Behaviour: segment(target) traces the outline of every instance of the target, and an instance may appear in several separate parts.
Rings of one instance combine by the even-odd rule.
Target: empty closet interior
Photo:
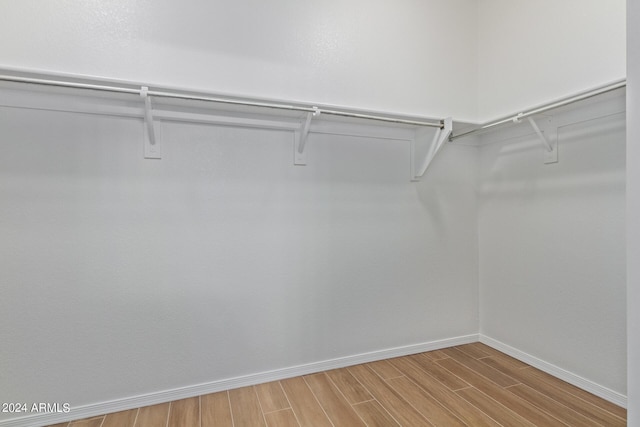
[[[479,341],[622,407],[627,407],[626,158],[625,1],[404,0],[393,2],[229,2],[194,3],[114,1],[56,5],[29,0],[0,6],[0,39],[0,71],[0,402],[68,402],[72,412],[0,413],[0,426],[43,425]]]

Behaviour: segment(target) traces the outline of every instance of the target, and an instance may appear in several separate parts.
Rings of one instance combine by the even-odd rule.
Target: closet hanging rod
[[[315,106],[299,106],[277,103],[243,100],[205,95],[197,95],[185,93],[154,90],[147,90],[147,96],[210,102],[253,107],[259,107],[283,110],[316,113],[338,116],[418,126],[440,128],[444,127],[443,121],[432,122],[364,113],[326,109]],[[0,81],[35,84],[39,85],[92,90],[140,95],[142,91],[142,84],[140,89],[136,88],[83,83],[68,81],[4,75],[0,75]]]
[[[451,135],[450,141],[466,136],[503,124],[511,122],[518,122],[522,119],[573,103],[583,100],[618,89],[622,88],[626,86],[626,79],[623,79],[601,86],[570,96],[533,108],[528,111],[525,111],[492,121],[473,129],[456,135]]]

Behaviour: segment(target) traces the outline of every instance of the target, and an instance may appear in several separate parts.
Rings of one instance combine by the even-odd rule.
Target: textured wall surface
[[[151,84],[183,87],[254,97],[304,101],[441,118],[454,115],[458,120],[473,120],[476,115],[476,58],[477,10],[475,0],[399,0],[394,2],[361,0],[310,2],[291,0],[262,1],[258,0],[175,1],[171,0],[102,0],[41,2],[36,0],[0,4],[0,67],[7,66],[131,80]]]
[[[280,0],[266,3],[255,0],[236,2],[228,0],[175,2],[110,0],[40,2],[36,0],[3,3],[0,8],[0,66],[85,75],[248,96],[310,102],[435,117],[453,116],[456,120],[480,122],[625,77],[625,0],[546,0],[533,2],[522,0],[404,0],[393,2],[356,0],[315,3]]]
[[[618,392],[625,393],[624,351],[624,107],[612,101],[584,109],[585,120],[568,111],[559,117],[560,164],[543,167],[541,149],[535,138],[506,131],[486,135],[479,159],[477,148],[447,144],[421,184],[408,182],[409,143],[383,139],[311,134],[308,167],[292,167],[292,138],[289,132],[168,123],[163,126],[165,157],[160,161],[141,160],[142,121],[136,119],[0,107],[0,401],[68,401],[76,406],[384,349],[475,333],[483,333]],[[456,121],[481,121],[625,76],[624,1],[425,0],[296,2],[291,0],[190,2],[108,0],[39,2],[26,0],[0,4],[0,67],[99,77],[256,97],[303,101],[435,117],[452,115]],[[635,300],[634,263],[629,262],[629,304]],[[629,191],[629,218],[636,218],[637,192]],[[630,238],[629,259],[636,259],[637,240]],[[632,166],[628,174],[632,190],[638,174]],[[630,127],[628,141],[638,140],[636,127]],[[638,44],[636,33],[630,32],[630,50]],[[637,57],[631,54],[630,70],[637,69]],[[636,323],[630,309],[630,337]]]
[[[481,150],[481,176],[479,200],[480,282],[480,329],[481,333],[553,365],[621,394],[626,395],[626,378],[625,171],[625,99],[620,97],[563,113],[554,114],[553,121],[558,129],[559,163],[543,164],[543,147],[527,123],[483,137],[485,145]]]
[[[479,17],[478,56],[478,103],[479,119],[484,122],[597,86],[625,77],[625,0],[478,0]]]
[[[195,124],[163,123],[163,160],[142,160],[142,120],[2,107],[0,113],[2,136],[0,163],[0,253],[3,295],[0,299],[1,372],[0,401],[70,402],[72,407],[430,341],[477,333],[477,263],[475,186],[477,155],[476,147],[446,146],[421,184],[409,182],[409,142],[311,133],[308,144],[309,164],[305,167],[292,166],[292,132],[242,129]]]

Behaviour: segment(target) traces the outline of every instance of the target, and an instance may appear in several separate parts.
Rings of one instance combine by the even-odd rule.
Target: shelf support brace
[[[145,86],[143,86],[140,91],[140,95],[144,100],[145,135],[144,138],[144,158],[149,159],[161,159],[161,148],[159,142],[159,132],[156,130],[153,118],[152,110],[151,99],[148,93],[149,89]]]
[[[311,122],[313,117],[319,115],[320,111],[317,107],[313,107],[315,111],[313,112],[308,112],[306,118],[304,122],[299,130],[294,131],[294,165],[306,165],[306,155],[305,148],[309,133]]]
[[[451,134],[452,130],[452,118],[448,117],[442,121],[442,127],[437,129],[434,135],[426,156],[421,166],[416,173],[412,173],[412,181],[419,181],[424,175],[430,165],[440,150]],[[412,151],[412,170],[414,166],[413,158],[415,157],[415,142]]]
[[[549,138],[542,132],[535,121],[532,117],[527,117],[528,120],[541,142],[544,147],[545,151],[544,156],[544,164],[558,163],[557,137],[553,137]],[[547,126],[547,129],[551,129],[551,126]],[[548,135],[550,132],[547,132]]]

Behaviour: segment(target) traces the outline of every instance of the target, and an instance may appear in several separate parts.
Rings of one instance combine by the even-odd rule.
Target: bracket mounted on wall
[[[160,141],[160,133],[154,122],[153,118],[151,100],[148,87],[142,86],[140,91],[140,95],[144,100],[144,117],[145,121],[144,152],[144,159],[161,159],[162,155]]]
[[[294,165],[306,165],[306,155],[305,148],[309,133],[312,118],[319,115],[321,111],[317,107],[313,106],[314,112],[307,112],[306,118],[302,125],[300,129],[294,131]]]
[[[558,157],[557,134],[557,128],[553,126],[551,118],[546,118],[544,124],[542,131],[535,120],[532,117],[528,116],[526,118],[538,137],[544,148],[544,163],[547,164],[558,163]],[[512,120],[516,123],[522,122],[522,117],[523,113],[521,113]]]
[[[426,155],[420,167],[416,173],[415,166],[416,149],[415,138],[412,142],[411,151],[411,169],[412,181],[417,182],[421,180],[431,163],[451,134],[453,121],[451,117],[449,117],[441,121],[442,126],[436,129]]]

